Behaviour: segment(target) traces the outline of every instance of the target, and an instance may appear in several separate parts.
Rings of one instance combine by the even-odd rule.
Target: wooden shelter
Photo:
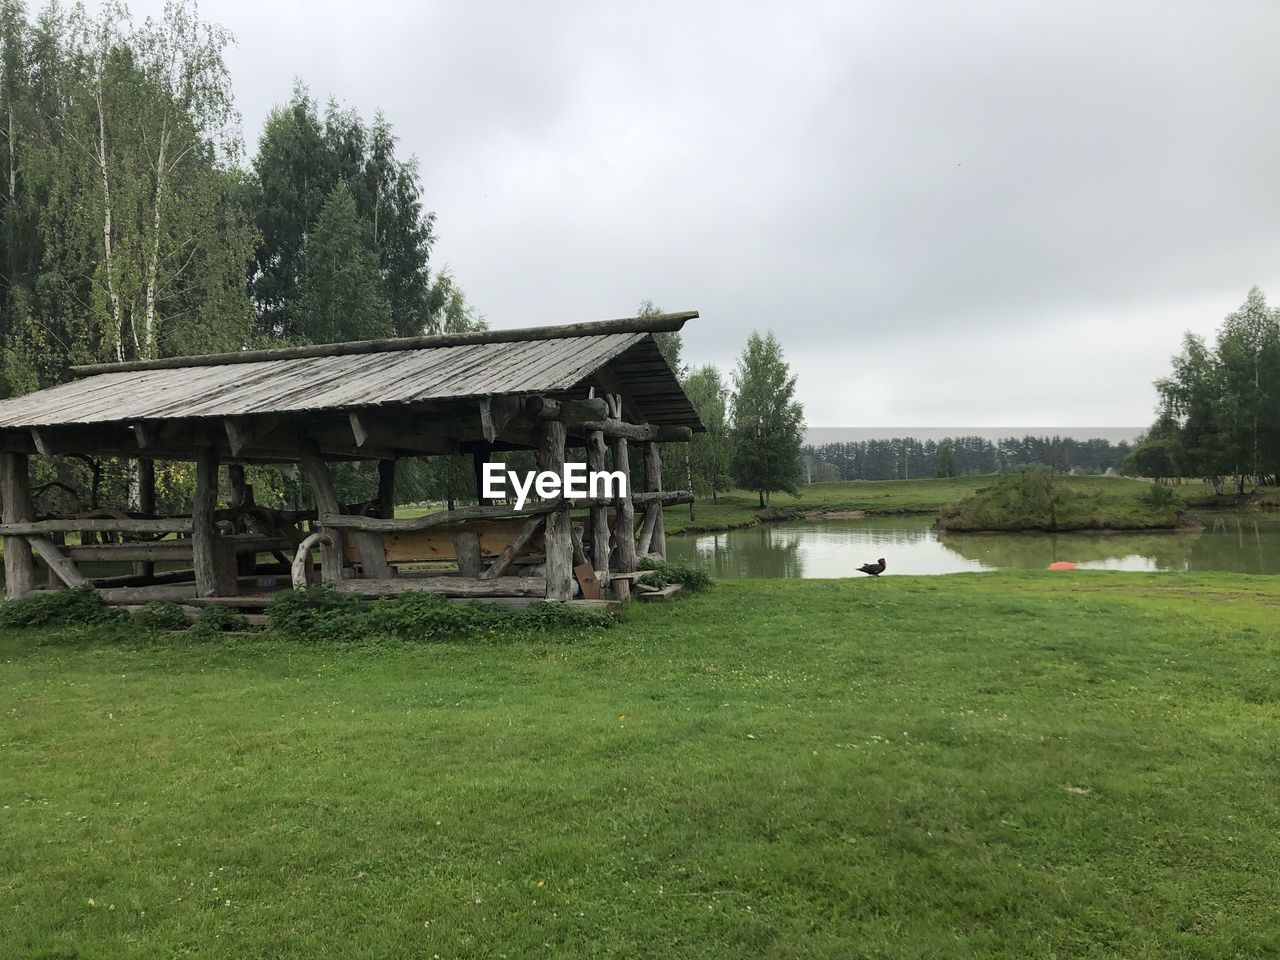
[[[49,588],[95,586],[109,602],[131,604],[157,600],[254,606],[271,587],[323,580],[338,589],[374,597],[412,589],[520,606],[541,599],[568,601],[610,587],[622,599],[641,554],[665,555],[662,506],[690,500],[689,492],[662,490],[661,442],[686,441],[703,426],[652,335],[679,330],[696,311],[584,324],[299,347],[78,367],[80,379],[0,403],[0,490],[7,598],[20,597],[36,590],[33,551],[49,567]],[[614,499],[533,501],[518,512],[512,504],[485,503],[404,520],[395,518],[395,460],[406,457],[472,454],[477,472],[494,451],[535,450],[539,469],[560,471],[570,448],[583,447],[590,470],[620,470],[630,475],[633,443],[643,459],[644,489]],[[138,461],[138,510],[102,510],[71,516],[36,516],[27,471],[31,455],[129,458]],[[245,463],[296,464],[312,490],[316,510],[288,511],[258,506],[245,482]],[[195,496],[190,515],[160,516],[154,510],[154,461],[195,461]],[[377,500],[359,505],[339,504],[328,465],[341,459],[378,461]],[[132,561],[133,574],[93,577],[81,565],[104,560]],[[228,469],[229,504],[218,504],[220,468]],[[178,569],[156,572],[156,561],[190,561]]]

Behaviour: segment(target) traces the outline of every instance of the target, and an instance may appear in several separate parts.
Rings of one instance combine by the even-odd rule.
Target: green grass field
[[[18,958],[321,957],[1273,957],[1280,949],[1279,580],[1228,575],[1034,574],[842,581],[733,581],[671,604],[631,607],[624,625],[568,643],[315,645],[261,637],[199,643],[172,636],[112,642],[73,631],[0,634],[0,818],[0,956]]]

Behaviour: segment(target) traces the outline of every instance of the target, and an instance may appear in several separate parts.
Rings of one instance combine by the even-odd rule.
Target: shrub
[[[147,604],[132,615],[132,622],[139,628],[150,631],[165,631],[185,629],[188,625],[188,617],[179,604],[168,602]]]
[[[643,556],[639,561],[639,568],[648,572],[642,581],[651,585],[661,587],[673,583],[681,583],[686,590],[697,591],[709,588],[712,583],[711,577],[704,569],[685,562],[661,561]]]
[[[1139,498],[1146,505],[1157,510],[1182,507],[1182,502],[1172,488],[1159,483],[1152,484]]]
[[[528,637],[559,634],[568,639],[587,630],[607,628],[613,619],[604,614],[576,609],[559,604],[535,604],[521,612],[481,603],[457,603],[439,595],[416,590],[372,602],[334,592],[325,585],[298,591],[286,591],[274,597],[268,609],[273,628],[283,635],[310,640],[355,641],[374,638],[391,638],[422,642],[473,641],[501,642]]]
[[[97,592],[89,587],[77,589],[40,593],[0,604],[0,627],[10,628],[19,627],[71,626],[126,620],[126,615],[123,611],[105,606]]]
[[[225,606],[211,605],[203,608],[188,631],[188,635],[197,639],[212,639],[225,632],[243,629],[248,625],[244,616],[238,612]]]

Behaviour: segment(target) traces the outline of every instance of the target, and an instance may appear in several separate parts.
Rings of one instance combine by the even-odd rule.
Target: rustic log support
[[[51,540],[44,537],[34,536],[27,538],[28,542],[49,568],[66,587],[74,589],[89,586],[89,582],[79,571],[75,563]]]
[[[328,531],[318,531],[310,534],[302,540],[297,549],[291,567],[291,581],[294,589],[303,589],[308,585],[310,578],[309,574],[311,566],[310,557],[311,550],[318,545],[323,549],[327,546],[333,546],[333,537]]]
[[[599,579],[604,583],[608,583],[609,557],[609,539],[608,508],[602,504],[590,508],[591,561]],[[602,472],[606,470],[606,443],[603,431],[589,431],[587,435],[587,448],[588,470],[592,472]]]
[[[635,514],[631,488],[628,440],[624,437],[615,437],[612,442],[613,458],[613,467],[615,471],[621,471],[628,479],[626,486],[626,495],[617,499],[617,516],[615,534],[618,553],[618,568],[620,572],[629,573],[636,570],[635,535]]]
[[[237,591],[233,562],[229,568],[220,546],[214,518],[217,498],[219,458],[216,447],[209,445],[200,448],[196,464],[196,484],[191,521],[193,560],[195,575],[196,596],[203,597],[234,595]]]
[[[90,517],[86,518],[64,517],[0,524],[0,536],[20,536],[75,532],[170,533],[192,533],[192,519],[188,517],[156,518],[131,518],[126,516],[118,518]]]
[[[666,556],[665,530],[662,501],[660,499],[646,508],[645,526],[650,532],[650,539],[644,540],[639,550],[641,554],[651,551]],[[645,444],[644,452],[645,460],[644,468],[646,492],[662,494],[663,490],[661,448],[658,442],[652,441]],[[654,518],[651,525],[650,514]]]
[[[482,435],[487,443],[493,443],[501,434],[511,420],[520,412],[521,402],[519,398],[514,396],[500,396],[498,397],[484,397],[479,402],[479,407]]]
[[[31,497],[27,455],[22,453],[0,453],[0,497],[4,524],[10,528],[30,520],[34,512]],[[9,600],[27,595],[34,589],[34,563],[30,545],[18,536],[6,536],[4,544],[5,594]]]
[[[279,420],[275,415],[252,418],[238,417],[229,417],[224,420],[224,428],[228,441],[229,450],[232,457],[239,457],[243,451],[257,444],[277,427]]]
[[[482,570],[482,560],[479,533],[469,532],[456,533],[452,538],[459,574],[465,577],[472,577],[479,578]]]
[[[489,568],[480,574],[480,579],[489,580],[503,576],[528,544],[545,523],[545,516],[540,514],[532,517],[525,523]]]
[[[569,511],[566,507],[547,514],[544,536],[546,563],[546,598],[552,600],[570,600],[573,595],[573,561]],[[563,471],[565,456],[566,425],[560,420],[547,420],[542,425],[537,456],[539,469],[559,474]]]
[[[378,516],[385,519],[394,519],[396,504],[396,460],[378,460]]]
[[[543,397],[531,397],[525,403],[525,410],[529,415],[541,420],[558,420],[570,425],[580,425],[588,421],[603,419],[608,416],[608,406],[603,398],[591,398],[583,400],[559,400]]]
[[[650,553],[660,516],[662,511],[661,503],[651,502],[644,507],[644,517],[636,549],[637,556],[644,556]]]
[[[312,438],[301,438],[300,443],[301,463],[316,502],[321,529],[326,530],[328,526],[325,521],[326,515],[335,516],[340,514],[340,506],[327,465],[320,457],[318,446]],[[343,536],[339,530],[333,530],[328,538],[320,540],[322,578],[325,582],[338,583],[343,579],[345,556]]]
[[[155,511],[156,497],[156,481],[154,460],[147,458],[140,458],[137,462],[137,507],[139,512],[152,515]],[[148,560],[135,562],[133,569],[134,576],[149,577],[154,575],[154,563]],[[134,430],[141,430],[145,424],[136,424]]]

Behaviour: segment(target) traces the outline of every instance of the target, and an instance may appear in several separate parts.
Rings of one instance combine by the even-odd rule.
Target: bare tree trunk
[[[139,352],[140,357],[147,358],[151,356],[153,344],[158,264],[160,250],[161,212],[166,180],[166,166],[168,139],[167,120],[161,131],[159,151],[156,167],[156,184],[153,205],[153,234],[150,253],[146,267],[144,318],[142,345]]]
[[[116,330],[116,352],[118,360],[124,360],[124,336],[122,306],[119,293],[116,288],[112,240],[112,209],[108,167],[105,108],[103,97],[102,72],[104,66],[100,61],[95,89],[95,97],[98,114],[98,163],[102,177],[104,208],[103,230],[104,260],[108,297]]]

